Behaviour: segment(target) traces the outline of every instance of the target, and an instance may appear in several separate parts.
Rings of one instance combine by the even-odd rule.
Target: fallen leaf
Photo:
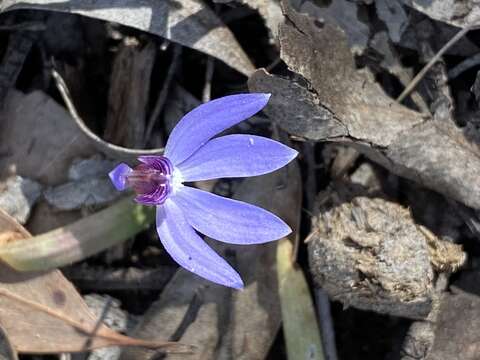
[[[85,302],[69,281],[57,270],[47,272],[19,273],[4,265],[0,265],[0,321],[16,350],[23,353],[52,353],[85,351],[96,348],[115,345],[120,346],[142,346],[160,349],[168,351],[190,351],[189,347],[170,342],[141,340],[128,337],[111,330],[94,317]],[[2,232],[16,232],[21,234],[25,237],[30,237],[27,231],[6,214],[0,211],[0,228]]]
[[[217,58],[248,77],[255,68],[233,35],[209,7],[200,0],[177,0],[173,1],[137,0],[111,0],[99,2],[87,2],[80,0],[61,1],[53,0],[5,0],[0,5],[0,11],[19,9],[31,9],[56,11],[82,15],[98,19],[117,23],[155,34]]]

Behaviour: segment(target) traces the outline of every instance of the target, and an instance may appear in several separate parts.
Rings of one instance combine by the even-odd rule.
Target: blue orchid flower
[[[230,244],[258,244],[282,238],[291,233],[290,227],[274,214],[253,205],[215,195],[183,184],[188,182],[221,178],[256,176],[274,171],[293,161],[298,152],[280,143],[264,137],[237,134],[211,138],[224,130],[250,117],[262,109],[268,102],[270,94],[255,93],[227,96],[202,104],[184,116],[173,130],[166,144],[164,156],[142,156],[138,158],[140,164],[134,168],[122,163],[108,173],[115,187],[121,191],[130,188],[137,194],[135,200],[140,203],[157,207],[156,225],[158,234],[165,249],[177,263],[186,269],[213,282],[235,288],[243,288],[243,282],[238,273],[222,258],[204,242],[197,232]]]

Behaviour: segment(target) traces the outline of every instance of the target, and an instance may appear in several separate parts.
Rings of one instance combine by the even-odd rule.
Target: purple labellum
[[[165,156],[142,156],[138,159],[141,163],[132,169],[127,164],[120,164],[108,174],[117,190],[132,189],[137,195],[135,200],[141,204],[157,206],[157,231],[164,247],[176,262],[188,270],[211,281],[235,288],[243,288],[243,283],[238,273],[206,244],[196,231],[221,241],[239,245],[256,244],[279,239],[288,235],[291,231],[290,227],[274,214],[249,204],[219,196],[183,185],[183,182],[213,179],[224,177],[242,177],[262,175],[277,170],[292,161],[298,154],[295,150],[273,140],[253,135],[230,135],[212,139],[215,135],[260,111],[268,102],[270,94],[240,94],[217,99],[200,106],[184,116],[173,130],[165,148]]]

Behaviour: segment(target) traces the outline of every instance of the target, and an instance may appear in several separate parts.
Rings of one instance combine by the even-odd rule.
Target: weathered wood
[[[480,209],[480,151],[477,145],[470,143],[452,121],[435,121],[430,117],[406,108],[387,96],[381,87],[366,70],[357,70],[345,36],[339,28],[331,24],[322,24],[287,7],[285,11],[290,21],[280,27],[281,56],[288,66],[307,81],[307,85],[273,76],[259,69],[250,79],[249,86],[252,91],[271,92],[273,95],[265,112],[284,129],[292,134],[310,139],[347,142],[397,175],[408,178],[476,209]]]

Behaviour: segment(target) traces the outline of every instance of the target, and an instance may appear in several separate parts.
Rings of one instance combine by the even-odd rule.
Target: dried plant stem
[[[437,53],[424,67],[412,80],[396,100],[399,103],[403,101],[417,85],[419,82],[425,75],[429,70],[440,58],[445,52],[459,40],[469,31],[474,27],[472,26],[467,26],[459,31],[456,35],[443,46]]]

